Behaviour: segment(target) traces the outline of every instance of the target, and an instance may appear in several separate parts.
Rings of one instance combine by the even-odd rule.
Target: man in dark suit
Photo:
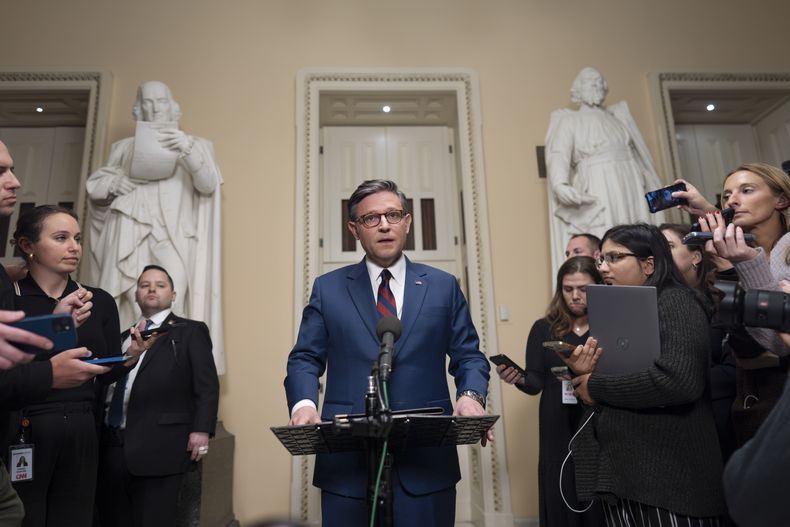
[[[367,379],[380,348],[376,328],[380,316],[391,313],[402,321],[402,333],[396,344],[389,386],[389,399],[392,410],[442,406],[446,414],[483,416],[490,370],[486,358],[479,350],[479,341],[465,300],[455,277],[432,267],[411,262],[402,253],[411,222],[404,195],[392,181],[372,180],[362,183],[349,198],[349,229],[365,250],[365,260],[321,276],[315,281],[309,304],[305,307],[297,341],[289,356],[285,384],[292,425],[312,424],[331,419],[337,414],[363,413]],[[460,477],[456,448],[414,448],[394,453],[393,485],[395,525],[419,524],[441,527],[454,525],[455,486]],[[367,471],[364,454],[358,453],[317,455],[313,484],[322,489],[322,519],[324,527],[368,525],[366,494]],[[454,376],[456,386],[455,411],[448,390],[445,369],[446,355],[450,357],[449,372]],[[321,416],[317,413],[319,378],[327,368],[326,393]]]
[[[136,364],[130,367],[128,376],[112,385],[106,394],[101,443],[99,487],[96,492],[102,527],[170,527],[174,524],[177,511],[178,496],[184,473],[195,463],[208,453],[209,436],[214,433],[218,408],[219,388],[209,331],[205,323],[174,316],[170,309],[176,295],[171,278],[165,269],[149,264],[138,279],[135,297],[143,315],[135,328],[122,334],[124,351],[134,344],[145,349]],[[140,331],[158,329],[157,333],[145,340]]]

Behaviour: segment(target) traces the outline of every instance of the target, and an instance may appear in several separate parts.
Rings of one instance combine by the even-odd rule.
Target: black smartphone
[[[525,370],[518,365],[511,359],[507,356],[503,354],[497,354],[499,355],[490,356],[489,360],[496,365],[504,365],[516,369],[518,373],[522,375],[526,375]]]
[[[557,340],[559,341],[545,341],[542,343],[543,347],[547,348],[564,355],[568,355],[576,349],[576,345]]]
[[[157,328],[146,330],[140,332],[141,337],[145,340],[155,335],[165,333],[175,328],[180,327],[186,325],[183,323],[175,323],[161,326]]]
[[[682,243],[686,245],[704,245],[708,241],[713,239],[713,232],[705,232],[695,231],[689,233],[682,238]],[[746,243],[754,243],[754,236],[750,233],[744,233],[744,239]]]
[[[52,341],[54,345],[53,349],[48,351],[54,353],[77,347],[77,336],[76,327],[70,314],[50,314],[47,315],[28,317],[9,325],[32,332],[36,334],[47,338]],[[28,353],[36,354],[42,351],[46,351],[40,348],[26,344],[11,343],[21,350]]]
[[[673,198],[671,193],[679,191],[685,191],[686,189],[685,183],[681,183],[683,182],[656,190],[648,192],[645,195],[650,212],[654,213],[674,206],[687,204],[687,200],[682,198]]]

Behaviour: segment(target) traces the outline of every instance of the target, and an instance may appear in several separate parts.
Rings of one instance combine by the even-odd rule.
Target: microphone
[[[725,226],[732,222],[735,212],[733,208],[727,208],[723,210],[722,209],[721,214],[725,221]],[[696,222],[691,225],[691,231],[696,232],[702,231],[699,222]]]
[[[391,372],[392,362],[392,356],[394,353],[394,344],[401,335],[402,327],[399,319],[392,316],[385,316],[379,320],[376,329],[377,336],[381,340],[379,359],[379,374],[382,381],[387,381]]]

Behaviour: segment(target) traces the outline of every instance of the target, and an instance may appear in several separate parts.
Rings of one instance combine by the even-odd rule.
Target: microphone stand
[[[389,435],[393,424],[392,413],[389,405],[387,387],[389,372],[387,352],[382,343],[378,361],[373,365],[365,396],[365,422],[352,424],[352,434],[365,436],[366,451],[368,470],[368,502],[370,526],[390,527],[394,526],[392,475],[392,455],[388,447]]]
[[[390,351],[393,343],[392,339],[383,338],[380,345],[378,360],[374,363],[368,381],[365,396],[365,417],[343,422],[335,418],[335,426],[339,428],[350,428],[352,435],[365,438],[365,450],[368,468],[368,485],[367,494],[370,526],[389,527],[394,526],[392,471],[392,455],[389,451],[389,438],[393,423],[392,412],[389,405],[387,386],[391,370],[392,358]]]

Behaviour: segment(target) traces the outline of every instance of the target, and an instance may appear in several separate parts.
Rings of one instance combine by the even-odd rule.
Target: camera
[[[715,323],[717,327],[733,328],[741,325],[751,327],[766,328],[784,332],[790,332],[790,295],[780,291],[752,289],[748,290],[742,288],[738,282],[716,281],[714,285],[723,295],[720,301]]]

